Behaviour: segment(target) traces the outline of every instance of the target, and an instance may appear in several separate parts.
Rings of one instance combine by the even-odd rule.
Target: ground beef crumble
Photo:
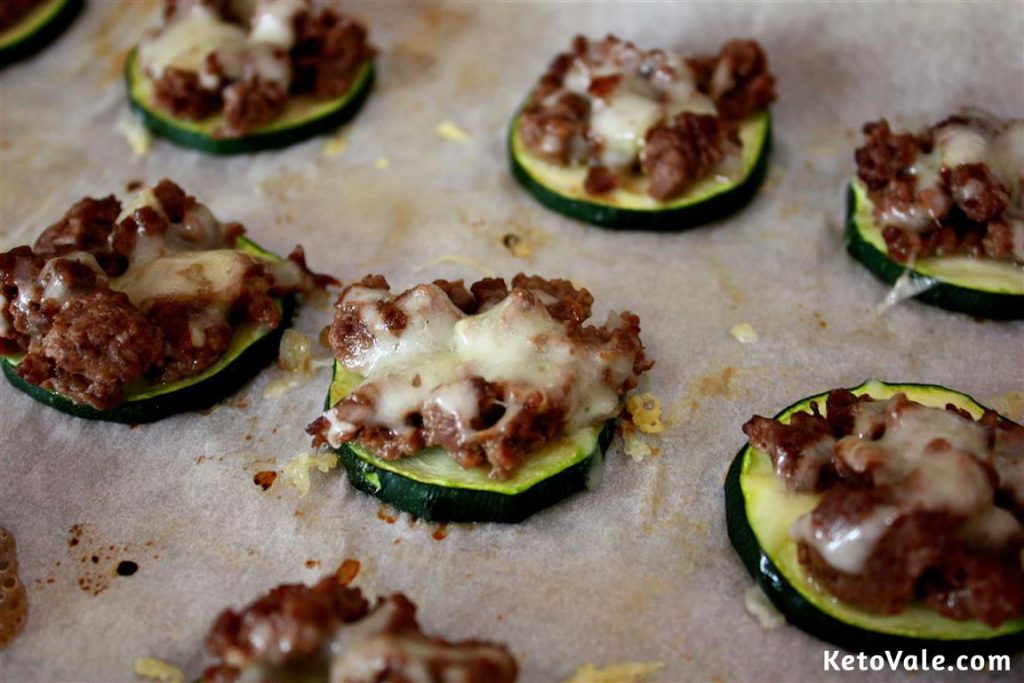
[[[271,330],[280,325],[280,311],[274,299],[331,280],[309,274],[300,249],[280,267],[236,254],[246,265],[226,292],[203,288],[160,295],[154,300],[133,301],[119,287],[132,275],[164,257],[234,247],[244,228],[238,223],[220,223],[207,208],[171,181],[165,180],[139,194],[149,198],[122,216],[122,204],[113,197],[79,200],[59,221],[42,232],[33,247],[21,246],[0,254],[0,350],[6,355],[24,355],[15,369],[22,379],[103,411],[122,403],[126,386],[138,381],[167,383],[197,374],[216,363],[228,348],[236,327],[246,322]]]
[[[1021,146],[1021,132],[1024,121],[998,121],[982,113],[951,117],[919,133],[894,133],[885,119],[864,125],[865,143],[856,150],[857,175],[867,190],[890,257],[901,264],[927,257],[965,256],[1024,263],[1024,201],[1021,190],[1024,179],[1024,157],[1019,150],[1015,159],[1010,151]]]
[[[980,532],[977,519],[971,522],[973,533],[965,531],[968,518],[960,511],[934,504],[914,488],[928,478],[918,474],[902,479],[892,477],[881,442],[887,430],[896,430],[902,414],[922,408],[901,394],[883,402],[838,389],[828,394],[825,416],[813,402],[810,411],[793,413],[788,424],[756,416],[743,426],[751,445],[768,453],[778,475],[790,490],[823,494],[807,520],[797,520],[794,530],[806,521],[815,534],[828,534],[830,529],[849,529],[881,515],[888,515],[886,526],[858,572],[838,570],[798,531],[798,560],[814,580],[842,601],[879,614],[897,614],[914,602],[925,602],[945,616],[957,620],[978,619],[993,627],[1024,614],[1024,569],[1021,565],[1024,536],[1020,523],[1024,518],[1024,428],[988,410],[978,421],[954,405],[945,407],[953,422],[981,433],[990,453],[952,453],[950,443],[938,437],[925,447],[931,458],[956,456],[965,491],[973,480],[981,492],[978,514],[1002,516],[996,531]]]
[[[249,667],[260,666],[267,681],[287,677],[289,671],[329,670],[329,680],[350,683],[378,683],[382,681],[407,681],[416,672],[417,679],[441,683],[455,679],[467,683],[511,683],[517,676],[517,663],[505,647],[481,641],[450,642],[424,635],[416,621],[414,604],[400,592],[379,600],[372,609],[359,590],[342,585],[336,576],[328,576],[311,587],[293,583],[278,586],[240,611],[227,610],[219,616],[207,636],[207,648],[221,662],[207,669],[202,678],[203,683],[234,683]]]
[[[649,178],[648,193],[657,200],[666,201],[683,193],[692,183],[707,176],[727,153],[737,153],[740,148],[737,132],[739,121],[766,108],[775,98],[775,79],[769,72],[765,53],[755,40],[733,40],[725,44],[719,54],[682,60],[661,50],[641,51],[632,44],[610,35],[598,42],[577,35],[570,51],[556,56],[534,89],[519,118],[519,131],[525,144],[534,155],[553,164],[589,166],[583,190],[592,195],[603,195],[623,184],[621,179],[638,173]],[[615,102],[618,91],[651,98],[649,91],[657,91],[656,99],[669,99],[686,83],[712,113],[686,110],[659,118],[638,133],[641,143],[631,164],[611,167],[602,156],[607,144],[594,125],[595,112]],[[581,78],[586,80],[585,92],[578,83]],[[604,74],[609,68],[619,73]]]

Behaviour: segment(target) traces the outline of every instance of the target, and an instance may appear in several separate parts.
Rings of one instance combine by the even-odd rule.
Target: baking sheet
[[[520,660],[523,682],[564,680],[586,662],[663,661],[656,681],[820,680],[824,644],[791,627],[765,632],[743,607],[749,580],[726,538],[721,487],[728,464],[744,440],[739,426],[754,413],[771,414],[799,397],[871,378],[939,383],[964,391],[1018,419],[1024,417],[1024,324],[979,321],[910,302],[879,316],[873,310],[887,289],[844,254],[841,238],[844,191],[860,124],[886,113],[898,126],[931,122],[964,105],[980,105],[1004,117],[1024,114],[1024,4],[582,3],[351,2],[347,8],[367,22],[380,53],[375,94],[328,156],[324,138],[258,157],[211,158],[155,140],[146,156],[135,157],[116,124],[126,111],[120,73],[122,56],[157,13],[155,2],[92,1],[78,23],[41,57],[5,70],[0,78],[0,222],[3,250],[29,241],[83,195],[123,194],[127,181],[174,178],[226,220],[243,221],[254,240],[281,253],[302,242],[313,266],[351,282],[368,272],[385,273],[397,289],[439,277],[476,279],[478,266],[508,277],[520,271],[571,278],[595,293],[597,317],[625,307],[639,314],[654,368],[641,385],[662,399],[667,426],[656,457],[635,463],[613,444],[603,486],[513,526],[452,526],[446,532],[403,515],[390,524],[374,499],[351,492],[342,473],[316,477],[304,499],[280,479],[266,493],[252,483],[255,471],[279,468],[309,443],[302,429],[320,410],[328,373],[277,399],[263,398],[265,386],[283,375],[274,367],[209,414],[181,416],[138,428],[80,421],[46,410],[4,384],[0,389],[0,522],[17,536],[31,611],[25,632],[0,657],[0,678],[10,681],[131,681],[136,657],[162,657],[196,677],[206,662],[201,638],[220,609],[247,602],[281,581],[311,581],[352,557],[363,564],[357,583],[370,595],[402,589],[419,604],[425,629],[454,638],[475,636],[507,642]],[[773,161],[766,186],[747,210],[711,226],[673,235],[614,233],[578,224],[543,210],[515,185],[507,170],[504,139],[508,117],[551,57],[578,32],[599,36],[610,31],[646,46],[710,53],[731,36],[755,36],[764,46],[779,83]],[[296,326],[311,337],[331,318],[328,307],[306,307]],[[508,232],[529,240],[533,256],[517,259],[501,243]],[[469,143],[443,139],[434,129],[448,119],[471,135]],[[744,346],[728,333],[739,322],[752,324],[760,340]],[[849,674],[844,680],[898,680],[894,674]],[[115,575],[121,559],[140,564],[134,577]],[[941,680],[943,676],[919,673],[905,680]]]

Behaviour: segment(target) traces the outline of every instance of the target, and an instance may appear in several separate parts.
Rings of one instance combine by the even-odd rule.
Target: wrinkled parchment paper
[[[475,636],[507,642],[519,658],[525,682],[561,681],[586,662],[664,661],[657,681],[821,680],[824,644],[791,627],[765,632],[743,606],[748,577],[726,538],[721,487],[728,464],[744,440],[739,426],[754,413],[772,414],[799,397],[871,378],[939,383],[968,392],[1017,419],[1024,417],[1024,324],[981,322],[910,301],[879,317],[872,310],[888,290],[844,253],[841,240],[844,190],[860,125],[884,113],[900,127],[931,122],[964,105],[980,105],[1002,116],[1024,115],[1024,4],[641,4],[354,2],[348,8],[367,22],[379,51],[377,91],[327,156],[324,138],[256,157],[213,158],[156,141],[142,158],[133,154],[116,123],[126,110],[120,71],[124,53],[156,15],[155,2],[93,1],[73,28],[37,59],[4,70],[0,79],[0,214],[3,250],[30,241],[80,196],[123,192],[126,182],[171,177],[209,204],[221,219],[243,221],[253,239],[282,254],[302,242],[313,267],[350,281],[368,272],[384,273],[398,289],[439,277],[478,278],[473,262],[505,277],[523,271],[570,278],[594,292],[599,319],[611,308],[636,311],[655,367],[641,386],[662,399],[667,427],[655,456],[636,463],[613,444],[603,485],[514,526],[453,526],[447,532],[404,515],[388,524],[377,501],[351,491],[343,474],[317,475],[306,499],[279,478],[267,492],[252,483],[257,470],[279,470],[309,443],[302,429],[320,411],[329,371],[276,400],[263,398],[264,387],[284,374],[275,366],[209,414],[183,415],[138,428],[76,420],[43,408],[4,384],[0,391],[0,522],[16,534],[30,605],[27,628],[0,658],[0,678],[10,681],[132,681],[135,657],[160,657],[196,676],[207,662],[201,638],[220,609],[245,603],[281,581],[311,581],[351,557],[363,563],[357,582],[369,595],[404,590],[419,604],[425,629],[455,638]],[[773,161],[766,186],[748,209],[719,223],[682,234],[615,234],[547,213],[514,184],[506,168],[505,137],[508,118],[549,60],[577,31],[599,37],[610,30],[644,45],[710,53],[731,36],[753,36],[764,45],[779,83]],[[324,305],[306,307],[296,326],[314,338],[331,314]],[[531,244],[531,258],[514,257],[501,242],[511,232]],[[467,143],[444,139],[435,129],[450,120],[472,137]],[[741,321],[756,329],[758,342],[742,345],[728,333]],[[896,680],[898,675],[850,673],[843,680]],[[122,559],[140,565],[133,577],[115,574]],[[1012,680],[1024,667],[1017,655],[1013,673],[988,680]],[[932,673],[904,680],[946,680]]]

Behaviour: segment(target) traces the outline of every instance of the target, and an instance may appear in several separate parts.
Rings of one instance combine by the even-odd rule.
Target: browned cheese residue
[[[335,573],[339,584],[346,586],[350,584],[359,574],[361,566],[359,561],[352,559],[345,559],[339,566]]]
[[[448,536],[449,532],[449,527],[447,523],[443,523],[438,525],[431,535],[434,540],[439,541],[444,540]]]
[[[275,471],[259,471],[254,476],[253,480],[254,484],[260,487],[265,491],[269,489],[274,483],[278,475]]]
[[[17,637],[23,628],[27,617],[28,603],[25,588],[18,574],[18,563],[16,542],[13,534],[0,526],[0,650]]]

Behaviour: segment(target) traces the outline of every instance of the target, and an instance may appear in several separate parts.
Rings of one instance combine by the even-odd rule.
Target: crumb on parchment
[[[579,668],[571,679],[565,683],[642,683],[649,674],[664,668],[664,662],[627,662],[610,665],[601,669],[596,668],[593,664],[589,663]]]

